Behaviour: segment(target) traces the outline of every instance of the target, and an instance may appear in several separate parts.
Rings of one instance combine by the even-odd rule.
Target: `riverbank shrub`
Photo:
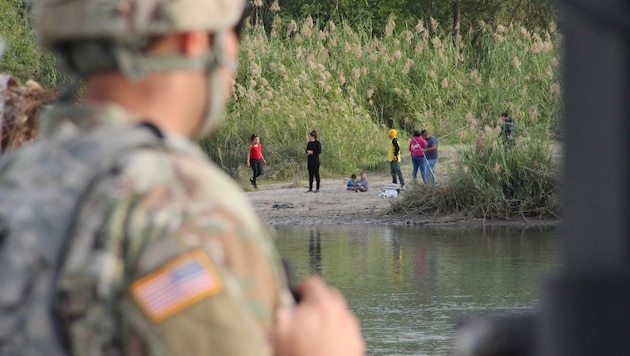
[[[510,220],[516,218],[534,218],[538,219],[557,218],[559,214],[558,179],[558,164],[554,157],[551,142],[542,138],[519,139],[513,146],[505,146],[497,139],[460,149],[459,159],[449,179],[436,185],[414,184],[403,195],[401,199],[392,205],[392,211],[401,214],[454,215],[487,219],[497,219]]]

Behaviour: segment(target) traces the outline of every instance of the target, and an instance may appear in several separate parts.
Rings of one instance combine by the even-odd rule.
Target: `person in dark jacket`
[[[435,166],[438,160],[438,143],[437,138],[433,136],[426,130],[422,130],[421,135],[427,143],[426,147],[424,150],[424,155],[427,161],[426,160],[427,181],[431,184],[436,184],[435,170]]]
[[[321,145],[317,138],[317,132],[314,130],[308,133],[308,143],[305,151],[307,156],[307,164],[309,176],[309,190],[305,192],[313,192],[318,193],[320,188],[320,177],[319,170],[320,164],[319,155],[321,152]],[[317,190],[313,191],[313,183],[314,179],[316,182],[316,189]]]

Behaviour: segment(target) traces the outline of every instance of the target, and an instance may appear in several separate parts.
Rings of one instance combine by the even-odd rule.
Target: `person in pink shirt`
[[[412,176],[414,181],[416,180],[418,171],[419,169],[421,174],[422,180],[426,182],[426,178],[425,165],[426,161],[424,155],[424,149],[426,148],[427,142],[422,136],[419,130],[414,130],[412,139],[410,141],[409,145],[409,149],[411,154],[411,158],[413,166]]]

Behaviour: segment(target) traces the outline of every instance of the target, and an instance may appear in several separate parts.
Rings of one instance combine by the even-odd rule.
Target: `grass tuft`
[[[522,140],[508,149],[495,143],[488,147],[463,148],[459,153],[460,159],[456,164],[450,180],[437,186],[430,186],[422,184],[414,185],[404,194],[402,199],[392,205],[392,212],[405,214],[444,215],[459,215],[463,217],[510,220],[516,218],[534,219],[557,218],[559,213],[558,182],[558,168],[552,154],[551,145],[544,140]]]

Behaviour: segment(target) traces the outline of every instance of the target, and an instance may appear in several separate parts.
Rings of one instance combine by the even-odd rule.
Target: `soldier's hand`
[[[365,345],[357,319],[350,311],[344,298],[339,291],[324,284],[322,280],[317,277],[309,277],[298,287],[301,298],[300,303],[293,308],[280,310],[277,315],[277,325],[275,335],[275,355],[280,356],[298,355],[303,356],[359,356],[365,354]]]

